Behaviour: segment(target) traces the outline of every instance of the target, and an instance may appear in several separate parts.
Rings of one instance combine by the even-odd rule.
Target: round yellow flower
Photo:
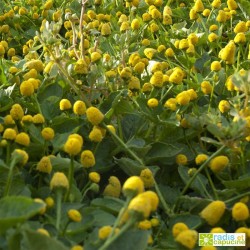
[[[76,245],[70,248],[72,249],[69,250],[84,250],[84,247],[79,245]]]
[[[109,36],[111,33],[111,28],[109,23],[103,23],[101,27],[101,35],[104,36]]]
[[[177,107],[177,105],[176,107],[177,102],[175,98],[170,98],[165,102],[164,107],[167,108],[168,108],[173,111],[176,111]]]
[[[200,165],[204,163],[208,158],[209,157],[205,154],[198,154],[195,159],[195,163],[198,165]]]
[[[195,246],[198,239],[198,235],[197,231],[188,229],[189,230],[185,230],[179,233],[177,237],[175,239],[177,242],[189,249],[193,249]]]
[[[147,169],[142,170],[140,174],[140,178],[141,178],[144,184],[145,189],[146,188],[150,188],[154,186],[154,179],[152,171],[150,169],[146,168]]]
[[[51,190],[58,188],[68,189],[69,187],[69,183],[67,178],[64,173],[60,172],[55,172],[50,182],[50,189],[53,189]]]
[[[211,233],[226,233],[226,232],[223,228],[219,227],[215,227],[211,229],[210,232]]]
[[[150,82],[153,86],[161,88],[163,85],[163,75],[162,71],[158,71],[154,72],[154,73],[150,79]]]
[[[97,108],[93,107],[91,107],[86,110],[86,112],[87,118],[89,122],[93,125],[97,125],[99,124],[103,121],[104,117],[103,113]]]
[[[96,127],[94,127],[89,134],[89,139],[94,142],[101,142],[103,138],[103,137],[102,133],[100,129]]]
[[[93,151],[88,150],[84,150],[81,154],[81,162],[84,168],[89,168],[94,166],[95,164],[95,158],[93,153],[91,152]]]
[[[226,207],[224,202],[219,200],[217,201],[213,201],[206,206],[201,212],[200,214],[201,218],[203,218],[209,225],[213,226],[218,223],[221,218],[223,215],[225,211]]]
[[[218,109],[219,109],[221,113],[225,113],[229,111],[230,109],[230,105],[228,101],[226,100],[222,100],[219,102]]]
[[[34,92],[34,88],[33,84],[29,81],[23,81],[20,86],[20,91],[21,95],[26,96],[31,96]]]
[[[238,203],[235,203],[232,209],[232,216],[235,221],[243,221],[248,219],[249,217],[249,211],[248,207],[245,203],[241,202],[236,202]]]
[[[144,184],[141,178],[137,176],[132,176],[128,178],[123,185],[122,190],[125,196],[134,195],[136,195],[142,193],[144,190]]]
[[[121,190],[121,184],[118,178],[114,176],[111,176],[109,179],[109,183],[105,188],[103,194],[105,196],[109,196],[118,198],[120,196]]]
[[[212,86],[209,81],[203,81],[201,84],[201,91],[205,94],[207,95],[211,93],[212,91]]]
[[[213,42],[217,40],[219,38],[218,35],[212,32],[212,34],[211,32],[208,36],[208,40],[209,42]]]
[[[91,62],[95,62],[101,59],[102,56],[99,52],[95,51],[96,52],[92,52],[90,56],[91,58]]]
[[[158,106],[159,105],[159,101],[155,98],[150,98],[147,102],[148,107],[150,108],[154,108]]]
[[[24,112],[20,104],[14,104],[11,109],[10,112],[11,117],[15,120],[21,120],[24,115]]]
[[[218,61],[213,61],[211,64],[211,70],[214,71],[220,71],[221,69],[221,63]]]
[[[244,33],[245,32],[248,30],[248,26],[247,28],[246,23],[247,22],[242,21],[238,22],[234,29],[234,33],[237,33],[235,34],[242,32]]]
[[[82,149],[82,145],[81,141],[80,141],[76,138],[68,138],[65,144],[64,145],[64,151],[70,155],[74,156],[80,153],[81,149]]]
[[[80,100],[79,100],[75,102],[73,106],[73,112],[77,115],[81,115],[85,114],[86,110],[86,106],[84,102]]]
[[[3,137],[4,139],[11,140],[15,140],[17,135],[17,134],[16,130],[15,130],[11,128],[7,128],[4,130]]]
[[[172,228],[172,233],[174,238],[176,238],[180,233],[189,229],[187,225],[185,223],[179,222],[177,223],[175,223]]]
[[[140,82],[139,78],[138,78],[134,76],[132,76],[129,81],[128,86],[129,89],[132,90],[139,90],[140,88]]]
[[[175,99],[176,99],[176,102],[180,105],[185,106],[183,105],[188,105],[190,101],[190,96],[187,91],[183,91],[177,95]]]
[[[246,38],[245,33],[241,32],[239,34],[238,32],[234,39],[234,42],[238,44],[239,43],[245,43],[246,42]]]
[[[186,165],[188,161],[187,157],[185,156],[187,155],[182,154],[178,154],[176,157],[176,163],[182,165]]]
[[[112,227],[110,226],[104,226],[100,228],[98,232],[98,238],[102,240],[105,240],[110,234],[112,230]]]
[[[71,210],[68,210],[67,214],[70,220],[74,221],[75,222],[80,222],[82,220],[82,216],[80,212],[78,210],[74,209],[69,209]]]
[[[42,72],[44,68],[43,62],[41,60],[37,60],[33,59],[33,60],[27,62],[27,64],[26,62],[24,66],[28,68],[29,70],[34,69],[38,72]]]
[[[17,157],[17,164],[21,166],[23,166],[28,162],[29,156],[26,151],[20,149],[16,149],[12,152],[12,156],[15,157]]]
[[[181,84],[182,81],[184,76],[184,72],[178,67],[176,67],[171,74],[169,78],[169,82],[177,84]]]
[[[138,225],[138,228],[143,230],[147,230],[151,229],[152,225],[150,220],[142,220],[144,221],[140,221]]]
[[[209,166],[211,170],[215,173],[217,173],[221,171],[229,164],[229,160],[227,156],[221,155],[222,156],[217,156],[210,161]]]
[[[99,173],[95,172],[90,172],[88,176],[89,176],[89,180],[95,183],[99,183],[100,182],[100,178],[101,178]]]
[[[156,211],[159,204],[159,199],[158,195],[154,192],[150,190],[146,191],[142,193],[141,193],[138,195],[136,196],[139,196],[143,198],[145,198],[150,202],[151,210],[152,212]]]
[[[45,127],[41,132],[43,138],[47,141],[51,140],[53,139],[55,134],[53,129],[49,127]]]
[[[22,132],[18,134],[17,135],[15,139],[15,142],[19,144],[27,147],[28,145],[29,147],[30,142],[30,138],[28,134],[24,132]]]
[[[152,59],[155,54],[155,53],[158,51],[152,48],[146,48],[145,50],[144,48],[144,52],[145,56],[149,59]]]
[[[70,101],[67,99],[63,99],[60,101],[59,108],[60,106],[60,110],[64,111],[65,110],[71,109],[72,106]]]
[[[45,200],[46,205],[48,208],[52,208],[53,207],[55,203],[53,198],[51,197],[47,197]]]
[[[45,119],[42,114],[37,114],[33,116],[33,120],[32,118],[34,124],[43,124],[45,121]]]
[[[50,160],[51,159],[47,156],[43,156],[45,157],[42,157],[40,161],[38,163],[36,169],[40,172],[47,173],[49,174],[52,170],[52,166]]]

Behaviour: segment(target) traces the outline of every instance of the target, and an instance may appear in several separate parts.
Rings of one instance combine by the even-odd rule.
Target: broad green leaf
[[[22,223],[24,222],[33,216],[39,213],[40,209],[44,207],[44,205],[40,203],[34,202],[34,200],[30,198],[19,196],[10,196],[4,198],[0,200],[0,233],[4,232],[9,228],[18,224],[18,223]]]
[[[135,175],[139,175],[142,170],[145,169],[145,166],[140,165],[138,162],[129,158],[128,158],[123,157],[119,159],[115,159],[115,161],[119,166],[127,175],[131,176]]]
[[[175,223],[182,222],[186,224],[190,229],[194,228],[200,224],[201,224],[202,221],[198,215],[189,214],[191,213],[188,213],[184,214],[177,214],[170,217],[169,225],[171,229]]]
[[[149,163],[160,160],[164,160],[164,159],[176,156],[176,155],[182,151],[182,149],[174,146],[174,145],[169,144],[162,142],[152,142],[154,143],[150,144],[151,148],[148,153],[146,157],[146,162]]]
[[[122,200],[116,198],[110,197],[106,197],[102,198],[97,198],[93,200],[92,199],[91,206],[98,207],[104,210],[113,214],[118,214],[121,208],[123,207],[124,203]]]
[[[52,166],[54,170],[54,171],[58,171],[67,172],[70,166],[70,158],[65,158],[61,157],[57,156],[59,157],[51,157],[50,159]],[[79,162],[75,161],[74,162],[74,168],[77,169],[81,168],[82,166]]]
[[[70,248],[66,246],[54,238],[50,237],[47,236],[37,232],[29,230],[25,230],[23,233],[24,237],[24,244],[28,247],[25,249],[30,250],[69,250]]]
[[[129,230],[127,231],[115,240],[113,244],[110,245],[108,249],[111,250],[115,250],[119,249],[126,250],[143,250],[147,248],[147,241],[149,236],[149,232],[144,230],[132,229],[134,230]]]
[[[243,190],[248,189],[250,188],[250,176],[246,176],[246,177],[239,178],[238,180],[222,181],[223,185],[227,188],[232,189],[234,188],[238,190],[239,191]]]
[[[38,100],[41,102],[45,101],[46,99],[52,96],[58,97],[60,99],[62,98],[63,92],[62,88],[59,84],[53,83],[48,85],[43,88],[42,87],[40,88],[39,89],[37,96]]]

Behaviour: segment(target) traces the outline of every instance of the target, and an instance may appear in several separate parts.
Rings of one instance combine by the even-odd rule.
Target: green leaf
[[[114,241],[114,243],[110,245],[108,249],[111,250],[115,250],[119,249],[126,250],[143,250],[147,248],[147,241],[149,236],[149,232],[145,230],[144,230],[132,229],[134,230],[129,230],[127,231]]]
[[[119,159],[115,159],[115,161],[119,166],[127,175],[131,176],[135,175],[139,175],[142,170],[145,169],[145,166],[141,166],[137,161],[129,159],[130,158],[127,158],[123,157]]]
[[[27,244],[27,250],[68,250],[71,249],[67,247],[57,240],[55,239],[34,231],[29,230],[25,230],[23,234],[24,234],[24,242],[26,246]]]
[[[175,156],[182,151],[182,149],[174,146],[175,145],[165,143],[163,142],[154,142],[150,145],[151,147],[146,157],[146,163],[148,163],[156,161],[163,160],[167,158],[173,157]]]
[[[52,83],[44,87],[39,88],[37,96],[39,102],[47,101],[45,100],[52,96],[58,97],[60,99],[62,98],[63,92],[62,88],[59,84],[53,83]]]
[[[122,200],[110,197],[106,197],[102,198],[97,198],[93,200],[92,199],[91,206],[98,207],[110,213],[114,214],[118,214],[121,208],[123,207],[124,203]]]
[[[206,196],[204,189],[208,183],[208,181],[206,177],[199,173],[194,180],[190,186],[190,187],[198,193],[204,196]],[[184,183],[187,184],[189,181],[191,177],[188,174],[188,172],[189,168],[184,166],[179,166],[178,169],[178,171]]]
[[[22,223],[24,222],[35,215],[39,213],[40,209],[44,207],[44,205],[40,203],[34,202],[34,200],[30,198],[19,196],[9,196],[11,197],[6,197],[0,200],[0,233],[4,232],[9,228],[18,224],[18,223]]]
[[[58,171],[67,172],[70,166],[70,158],[64,158],[57,156],[59,157],[51,157],[50,159],[52,166],[54,170],[54,171]],[[74,168],[77,169],[82,168],[82,166],[79,162],[75,161],[74,162]]]
[[[246,177],[239,178],[238,180],[222,181],[223,184],[226,188],[233,189],[235,188],[236,189],[239,191],[244,190],[250,188],[250,176],[246,176]]]
[[[181,222],[185,223],[188,227],[192,229],[201,224],[202,221],[198,215],[193,215],[189,213],[185,213],[187,214],[179,214],[171,216],[169,223],[169,227],[172,228],[175,223]]]

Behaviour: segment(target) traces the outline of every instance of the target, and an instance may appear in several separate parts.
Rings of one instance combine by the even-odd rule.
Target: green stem
[[[56,207],[57,205],[56,210],[56,228],[59,234],[60,227],[61,217],[61,210],[62,200],[63,190],[60,188],[59,187],[56,191]]]
[[[235,201],[245,196],[250,195],[250,191],[242,194],[240,194],[238,195],[223,202],[227,203],[230,203]]]
[[[74,158],[75,157],[71,156],[70,161],[70,166],[68,172],[69,187],[65,196],[65,200],[66,202],[69,198],[69,197],[72,187],[74,172]]]
[[[165,212],[167,215],[171,215],[172,213],[171,209],[170,208],[166,202],[162,194],[158,185],[156,181],[154,179],[154,183],[155,189],[158,195],[160,201],[163,207]]]
[[[9,165],[10,163],[10,143],[11,142],[7,141],[6,150],[6,164]]]
[[[140,163],[140,165],[144,165],[143,161],[130,149],[128,147],[116,134],[110,131],[111,134],[116,140],[125,150],[130,156]],[[108,131],[107,125],[103,123],[103,125]]]
[[[223,146],[222,146],[206,160],[194,174],[187,183],[183,190],[182,191],[180,196],[184,195],[188,189],[195,179],[198,174],[205,168],[210,161],[212,159],[223,151],[226,147],[224,144]]]
[[[10,164],[8,175],[6,184],[4,194],[4,196],[8,196],[9,194],[10,189],[13,177],[13,172],[16,162],[16,161],[14,158]]]
[[[38,112],[41,114],[43,114],[39,103],[37,97],[37,96],[35,93],[33,96],[36,104],[37,106]]]
[[[71,221],[69,220],[68,220],[62,232],[62,236],[66,236],[65,235],[67,228]]]
[[[118,233],[113,235],[112,237],[107,239],[104,244],[104,245],[99,248],[99,250],[104,250],[108,249],[108,247],[124,233],[133,225],[134,225],[134,223],[138,220],[134,217],[132,217],[122,228]]]
[[[206,175],[208,179],[210,185],[213,191],[215,199],[218,200],[219,199],[217,193],[216,189],[209,173],[207,168],[205,168]]]

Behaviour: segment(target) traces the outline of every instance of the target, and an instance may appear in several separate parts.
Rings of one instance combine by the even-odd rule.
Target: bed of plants
[[[248,249],[250,245],[249,213],[250,177],[250,104],[250,3],[246,0],[183,1],[159,0],[71,0],[67,1],[15,0],[2,0],[0,11],[0,249],[19,250],[82,250],[204,249],[235,249],[230,247],[199,246],[198,233],[245,233],[247,246],[236,249]]]

